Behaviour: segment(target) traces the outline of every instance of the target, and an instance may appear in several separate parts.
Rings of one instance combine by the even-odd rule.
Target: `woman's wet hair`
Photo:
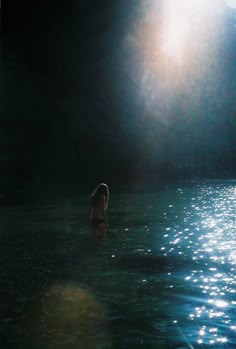
[[[104,183],[100,183],[96,188],[92,194],[91,195],[91,204],[96,207],[99,203],[99,202],[101,195],[104,195],[105,199],[105,208],[109,207],[108,206],[109,195],[109,191],[108,186]]]

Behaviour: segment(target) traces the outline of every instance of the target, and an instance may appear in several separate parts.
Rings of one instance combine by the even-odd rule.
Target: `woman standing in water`
[[[107,185],[103,183],[100,183],[91,195],[90,200],[89,221],[89,222],[91,226],[94,231],[96,237],[100,237],[104,235],[106,232],[108,228],[108,223],[105,212],[108,206],[109,196],[109,190]]]

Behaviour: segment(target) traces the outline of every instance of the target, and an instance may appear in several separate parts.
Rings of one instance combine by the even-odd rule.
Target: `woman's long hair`
[[[102,194],[105,198],[105,210],[108,206],[109,196],[109,191],[108,186],[104,183],[100,183],[95,189],[91,195],[91,203],[93,207],[97,207],[99,203],[99,201]]]

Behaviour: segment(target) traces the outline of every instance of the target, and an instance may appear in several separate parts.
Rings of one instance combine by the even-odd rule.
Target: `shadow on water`
[[[183,272],[187,273],[193,270],[206,269],[217,267],[218,271],[222,271],[227,268],[226,264],[225,266],[208,259],[195,260],[191,258],[177,255],[163,255],[153,254],[153,250],[148,251],[144,249],[142,252],[133,250],[129,253],[118,256],[111,260],[112,264],[117,267],[123,269],[130,270],[134,270],[138,272],[142,272],[155,275],[156,274],[164,274],[168,272]]]

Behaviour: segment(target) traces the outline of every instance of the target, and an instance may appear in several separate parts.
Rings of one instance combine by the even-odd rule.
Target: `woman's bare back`
[[[105,205],[105,200],[104,196],[101,196],[98,203],[94,208],[93,206],[92,217],[94,219],[96,218],[103,219],[105,218],[105,210],[104,203]]]

